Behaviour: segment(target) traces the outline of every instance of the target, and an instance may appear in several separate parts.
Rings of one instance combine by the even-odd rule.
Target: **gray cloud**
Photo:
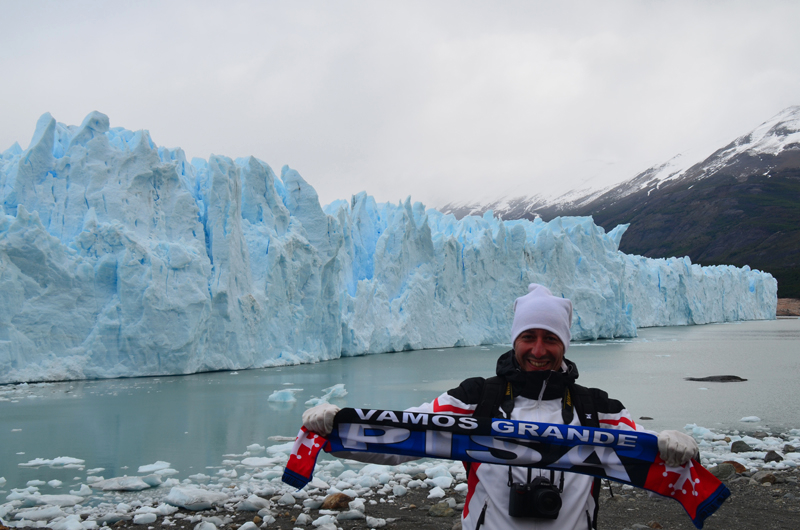
[[[407,196],[437,206],[454,199],[561,191],[586,183],[616,182],[687,149],[711,151],[792,104],[800,104],[800,38],[796,29],[800,5],[793,2],[564,2],[557,5],[535,2],[234,2],[229,5],[215,2],[0,2],[6,16],[0,23],[0,101],[4,101],[0,151],[17,141],[26,148],[38,116],[47,111],[64,123],[77,124],[92,109],[109,114],[113,126],[149,130],[157,144],[183,148],[189,156],[256,156],[278,169],[285,163],[299,170],[327,202],[364,190],[382,200],[397,200]]]

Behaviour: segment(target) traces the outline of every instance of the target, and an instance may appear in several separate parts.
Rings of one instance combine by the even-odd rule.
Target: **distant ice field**
[[[314,364],[233,372],[218,372],[181,376],[0,386],[0,476],[6,479],[5,489],[24,487],[29,480],[61,480],[66,487],[84,483],[91,474],[105,478],[135,475],[140,467],[162,461],[169,462],[178,480],[197,473],[214,474],[231,454],[241,454],[248,445],[278,445],[295,436],[306,401],[324,396],[326,389],[342,383],[347,395],[329,400],[340,406],[401,409],[430,400],[470,376],[493,374],[496,359],[508,345],[418,351],[346,358]],[[572,343],[568,356],[578,364],[583,385],[601,387],[623,402],[632,413],[648,429],[681,429],[688,424],[726,430],[785,432],[800,425],[800,409],[796,408],[797,375],[800,371],[800,319],[781,319],[769,321],[642,329],[638,338]],[[685,382],[684,377],[702,377],[711,375],[737,375],[749,380],[741,383]],[[37,459],[47,461],[67,457],[85,461],[79,467],[60,464],[20,467]],[[268,402],[274,392],[294,388],[294,402]],[[759,421],[740,422],[755,416]]]

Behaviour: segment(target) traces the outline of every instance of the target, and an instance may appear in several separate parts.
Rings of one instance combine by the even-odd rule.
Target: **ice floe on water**
[[[740,422],[749,423],[757,423],[761,421],[761,420],[762,419],[757,416],[746,416],[748,417],[744,417],[739,420]]]
[[[223,465],[207,467],[207,473],[193,473],[179,480],[180,471],[166,479],[155,473],[173,469],[170,463],[163,461],[139,466],[137,476],[105,478],[88,476],[75,478],[75,484],[68,484],[70,494],[46,494],[39,490],[43,487],[61,488],[60,481],[31,480],[26,487],[2,491],[6,501],[0,505],[0,524],[12,528],[50,528],[56,530],[91,530],[120,521],[132,521],[136,524],[149,525],[162,518],[162,525],[169,526],[177,519],[193,524],[195,530],[212,529],[231,521],[223,515],[203,512],[216,507],[231,513],[238,511],[258,513],[267,528],[281,511],[291,507],[301,507],[304,511],[295,523],[301,526],[312,524],[318,528],[335,528],[340,520],[363,519],[373,529],[387,524],[385,520],[367,516],[365,507],[380,502],[393,503],[412,489],[427,489],[426,497],[436,502],[447,502],[452,509],[461,506],[467,491],[465,468],[460,462],[430,459],[415,461],[395,466],[364,464],[349,460],[323,459],[318,463],[313,480],[301,491],[282,483],[281,477],[293,445],[290,441],[265,447],[257,443],[251,444],[234,460],[231,455],[221,455]],[[776,471],[797,469],[800,463],[800,428],[785,432],[718,430],[687,424],[684,430],[698,441],[701,463],[715,472],[725,463],[741,465],[743,477],[762,470]],[[334,493],[343,493],[354,499],[344,508],[336,510],[320,510],[323,499]],[[60,459],[36,458],[30,462],[52,462]],[[5,479],[0,476],[0,488],[7,485]],[[196,514],[178,513],[178,507]],[[61,456],[62,462],[77,460]],[[248,530],[254,530],[257,526],[249,522]]]
[[[302,389],[296,388],[292,388],[288,389],[284,389],[275,391],[266,399],[270,402],[281,403],[292,403],[296,402],[296,398],[294,396],[295,393],[302,391]]]
[[[305,402],[305,406],[314,406],[323,403],[328,403],[330,399],[346,397],[348,391],[344,389],[345,385],[340,383],[327,388],[323,389],[324,395],[320,397],[313,397]]]
[[[85,460],[69,457],[58,457],[53,459],[48,459],[36,458],[28,462],[17,464],[21,467],[38,467],[43,466],[56,467],[60,467],[68,469],[83,469]]]

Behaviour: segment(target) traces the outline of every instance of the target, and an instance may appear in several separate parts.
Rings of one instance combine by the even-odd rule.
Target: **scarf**
[[[677,467],[668,466],[659,456],[656,436],[642,432],[464,416],[396,411],[368,410],[345,408],[336,414],[333,431],[325,438],[302,428],[295,442],[282,479],[286,483],[301,489],[311,480],[317,457],[321,450],[331,453],[350,451],[450,459],[459,461],[560,470],[608,479],[642,488],[676,500],[681,504],[697,528],[702,528],[704,520],[714,513],[731,493],[720,481],[694,460]]]

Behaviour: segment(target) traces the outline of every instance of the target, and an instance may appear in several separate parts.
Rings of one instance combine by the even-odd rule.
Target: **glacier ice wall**
[[[559,218],[550,222],[500,221],[489,215],[458,220],[417,203],[380,204],[364,193],[322,208],[313,188],[286,166],[278,179],[268,165],[252,157],[234,160],[220,156],[187,161],[182,150],[157,147],[147,132],[110,128],[108,117],[94,111],[78,126],[64,126],[47,114],[41,117],[28,150],[14,144],[0,158],[0,383],[187,373],[311,362],[347,355],[507,342],[514,298],[525,293],[528,282],[539,282],[575,302],[574,339],[635,336],[637,326],[658,326],[775,318],[777,284],[768,273],[726,266],[700,267],[687,259],[649,259],[617,251],[626,225],[607,233],[588,218]]]

